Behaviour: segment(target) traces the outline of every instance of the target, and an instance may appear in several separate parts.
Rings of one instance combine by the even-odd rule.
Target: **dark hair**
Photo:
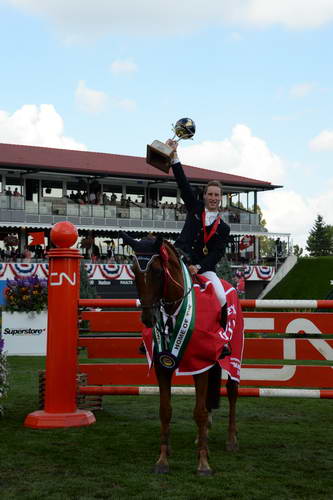
[[[219,188],[222,195],[222,188],[223,190],[222,184],[218,181],[213,180],[208,182],[204,189],[204,193],[205,195],[207,191],[210,186],[214,186]]]

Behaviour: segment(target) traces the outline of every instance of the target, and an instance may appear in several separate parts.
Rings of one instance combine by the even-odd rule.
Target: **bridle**
[[[137,252],[134,254],[134,258],[137,264],[137,268],[140,273],[147,275],[150,269],[153,260],[157,257],[161,259],[162,269],[164,274],[163,291],[162,297],[156,302],[152,304],[148,305],[141,304],[141,308],[146,310],[153,309],[159,309],[162,307],[174,305],[181,303],[187,296],[192,290],[193,284],[185,293],[185,288],[182,284],[175,280],[173,276],[172,276],[168,267],[169,255],[165,245],[161,245],[159,250],[159,254],[155,253],[155,254],[141,252]],[[181,297],[175,300],[171,301],[167,301],[163,298],[166,294],[169,282],[173,282],[178,287],[182,288],[183,292]],[[140,265],[144,260],[146,264],[144,268]]]

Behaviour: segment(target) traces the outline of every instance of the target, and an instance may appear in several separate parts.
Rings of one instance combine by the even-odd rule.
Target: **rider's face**
[[[210,211],[217,211],[219,208],[221,202],[222,196],[221,189],[217,186],[213,186],[213,185],[208,187],[206,193],[204,194],[204,198],[205,208]]]

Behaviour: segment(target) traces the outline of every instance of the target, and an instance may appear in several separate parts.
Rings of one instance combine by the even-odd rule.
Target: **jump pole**
[[[51,241],[57,247],[49,251],[48,310],[47,350],[46,369],[45,402],[44,409],[28,414],[23,425],[30,428],[39,429],[73,427],[90,425],[96,421],[92,412],[78,409],[76,404],[77,386],[77,341],[78,307],[80,275],[80,262],[81,256],[79,250],[70,248],[76,243],[78,235],[77,230],[73,224],[65,221],[55,224],[51,231]]]
[[[242,299],[240,301],[242,308],[246,308],[279,309],[287,308],[292,309],[333,309],[333,300],[298,300],[290,299],[282,300],[284,299],[269,300],[265,299],[261,300],[255,299]],[[140,301],[137,299],[79,299],[79,307],[85,307],[134,308],[140,308]]]
[[[238,397],[295,397],[310,398],[333,399],[333,390],[319,389],[306,389],[272,388],[247,388],[240,387],[238,390]],[[138,396],[143,395],[159,395],[159,386],[81,386],[79,389],[79,393],[83,395],[97,395],[104,396],[108,395],[117,396],[123,396],[134,395]],[[175,395],[190,396],[195,396],[195,387],[182,387],[178,386],[171,388],[171,393]],[[223,386],[220,390],[220,396],[227,396],[227,389]]]

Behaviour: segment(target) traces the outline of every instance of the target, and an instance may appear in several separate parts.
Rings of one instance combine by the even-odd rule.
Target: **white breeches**
[[[203,273],[200,274],[205,277],[211,281],[214,287],[217,296],[220,302],[222,308],[226,303],[226,296],[225,291],[221,282],[220,279],[215,272],[211,271],[207,271]]]

